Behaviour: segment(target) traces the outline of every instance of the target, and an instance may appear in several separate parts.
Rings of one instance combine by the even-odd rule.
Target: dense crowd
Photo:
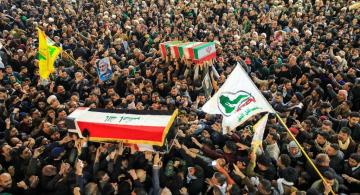
[[[0,194],[106,195],[111,194],[161,195],[172,194],[188,195],[209,194],[303,194],[356,193],[360,188],[360,105],[359,10],[348,10],[351,0],[226,0],[190,0],[184,1],[168,0],[108,0],[1,0],[0,5],[0,23],[1,61],[4,65],[0,72]],[[253,126],[260,117],[255,116],[245,124],[224,134],[221,125],[221,116],[209,115],[200,110],[207,98],[202,87],[201,78],[194,79],[196,65],[179,60],[165,60],[160,56],[159,43],[171,40],[216,42],[217,56],[214,66],[220,76],[213,81],[220,88],[237,63],[243,61],[242,65],[306,151],[326,180],[322,181],[298,147],[274,115],[270,115],[266,129],[263,144],[256,154],[251,148]],[[95,143],[67,133],[65,118],[79,106],[114,109],[161,110],[180,110],[176,139],[172,141],[174,147],[166,154],[138,151],[123,144]],[[55,63],[56,71],[47,82],[40,80],[38,66],[38,39],[36,27],[42,28],[52,40],[71,56],[62,54]],[[114,73],[110,81],[102,82],[97,79],[96,60],[109,56]],[[200,76],[206,69],[200,69]]]

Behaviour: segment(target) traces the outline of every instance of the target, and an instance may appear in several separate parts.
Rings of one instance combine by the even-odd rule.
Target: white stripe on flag
[[[118,113],[95,112],[92,111],[88,111],[86,112],[82,112],[82,114],[77,117],[77,121],[86,122],[97,123],[108,124],[125,125],[144,126],[165,127],[171,117],[171,115],[138,115],[134,114]]]

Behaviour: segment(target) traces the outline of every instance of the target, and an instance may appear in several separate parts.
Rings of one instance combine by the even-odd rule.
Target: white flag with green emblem
[[[223,120],[222,124],[223,128],[223,133],[226,133],[227,128],[234,129],[243,123],[251,117],[255,115],[263,112],[267,112],[274,113],[274,110],[253,82],[245,71],[238,63],[225,82],[219,90],[215,94],[210,100],[208,100],[202,108],[203,111],[209,114],[219,114],[223,115]]]

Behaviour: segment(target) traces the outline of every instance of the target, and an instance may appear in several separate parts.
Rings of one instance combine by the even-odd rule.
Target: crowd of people
[[[0,40],[1,44],[0,99],[0,194],[108,195],[113,194],[159,195],[242,194],[305,194],[358,193],[360,188],[360,104],[359,11],[347,9],[353,2],[349,0],[338,1],[334,0],[179,0],[107,0],[1,0],[0,5]],[[183,60],[166,60],[161,57],[159,43],[171,40],[205,42],[215,42],[217,57],[213,65],[220,76],[213,81],[218,87],[222,85],[236,64],[241,61],[244,68],[282,118],[323,176],[324,182],[274,115],[270,114],[262,145],[256,153],[251,148],[253,126],[258,121],[259,116],[252,117],[248,122],[223,134],[221,116],[205,114],[201,109],[207,99],[200,78],[194,79],[196,66]],[[173,147],[168,153],[138,152],[133,146],[126,146],[122,143],[95,143],[68,133],[65,122],[66,117],[80,106],[95,108],[151,110],[180,110]],[[37,27],[45,31],[48,36],[67,53],[59,56],[55,64],[56,70],[47,81],[40,80],[37,49],[38,45]],[[113,74],[110,81],[103,82],[98,79],[96,68],[96,60],[109,56]]]

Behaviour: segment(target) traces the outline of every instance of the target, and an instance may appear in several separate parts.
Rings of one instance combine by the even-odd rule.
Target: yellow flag
[[[39,69],[40,77],[47,80],[50,74],[55,72],[54,64],[57,57],[61,52],[62,50],[60,47],[54,46],[54,42],[46,36],[45,32],[41,31],[43,30],[38,29],[39,43],[39,54],[38,58],[39,62]]]

